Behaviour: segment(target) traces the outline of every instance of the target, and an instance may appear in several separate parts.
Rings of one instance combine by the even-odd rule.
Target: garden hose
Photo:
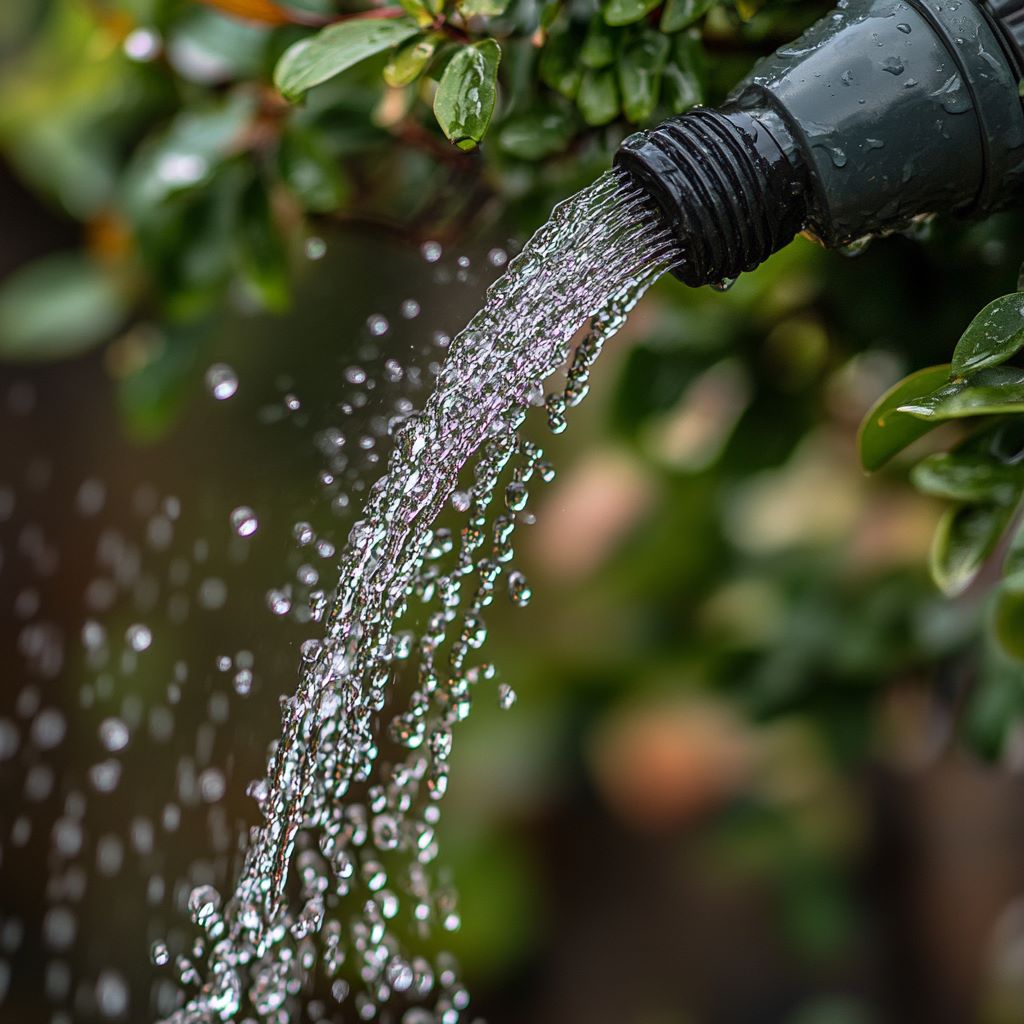
[[[844,247],[871,236],[907,229],[917,218],[946,212],[979,219],[1024,197],[1024,115],[1019,86],[1024,70],[1024,0],[849,0],[812,26],[802,37],[759,62],[718,110],[699,108],[625,139],[615,162],[648,190],[681,241],[684,256],[673,272],[688,285],[715,284],[752,269],[804,230],[829,247]]]

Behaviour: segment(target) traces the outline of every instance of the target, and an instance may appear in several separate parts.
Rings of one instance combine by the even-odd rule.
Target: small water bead
[[[491,266],[498,268],[505,266],[508,261],[508,254],[504,249],[498,248],[492,248],[487,255],[487,259]]]
[[[290,594],[287,590],[277,589],[272,589],[267,592],[266,599],[269,608],[274,615],[281,616],[287,615],[291,611],[292,605],[292,600]]]
[[[239,669],[233,679],[233,684],[235,692],[241,696],[246,696],[251,693],[253,684],[253,672],[249,669]]]
[[[153,964],[159,967],[165,966],[170,963],[171,957],[170,950],[164,941],[157,941],[152,944],[150,952],[150,958]]]
[[[420,304],[415,299],[407,299],[402,302],[400,310],[402,317],[408,320],[414,319],[420,314],[421,310]]]
[[[499,707],[503,710],[508,710],[516,703],[517,695],[514,689],[507,684],[503,683],[498,686],[498,701]]]
[[[130,648],[135,652],[140,653],[148,649],[152,642],[152,634],[150,629],[146,626],[142,624],[132,624],[126,631],[125,638]]]
[[[236,373],[229,365],[222,363],[215,363],[208,368],[205,378],[207,389],[216,400],[221,401],[231,398],[237,391],[239,382]]]
[[[231,525],[235,533],[240,537],[250,537],[257,531],[259,524],[253,509],[247,506],[239,506],[233,510],[230,516]]]
[[[435,263],[439,261],[443,253],[442,246],[435,241],[428,240],[421,245],[420,250],[423,257],[428,263]]]
[[[98,730],[101,743],[109,752],[114,753],[123,749],[128,745],[130,734],[128,727],[123,720],[115,717],[108,717],[101,722]]]
[[[369,333],[375,337],[381,337],[385,335],[390,328],[390,324],[386,317],[379,314],[374,314],[369,317],[366,322]]]
[[[315,538],[315,534],[311,525],[307,522],[297,522],[293,529],[293,535],[300,546],[306,546],[313,542]]]
[[[514,604],[519,607],[526,607],[529,603],[532,597],[532,590],[524,574],[518,571],[514,571],[509,574],[507,583],[509,595]]]
[[[517,481],[513,481],[507,485],[505,493],[505,502],[506,506],[510,511],[517,512],[522,511],[526,506],[529,495],[528,490],[524,484]]]
[[[310,236],[306,239],[304,249],[306,258],[312,261],[319,261],[327,254],[327,244],[324,239],[318,236]]]
[[[213,886],[204,884],[196,887],[190,892],[188,899],[188,910],[193,919],[200,927],[204,927],[210,920],[220,907],[221,899],[219,892]]]

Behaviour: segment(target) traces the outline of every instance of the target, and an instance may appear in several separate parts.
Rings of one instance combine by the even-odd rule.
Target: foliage
[[[510,0],[405,0],[398,6],[329,0],[38,0],[6,25],[8,64],[0,79],[0,148],[27,182],[86,227],[86,259],[72,275],[68,256],[4,283],[3,308],[81,303],[86,287],[103,307],[89,328],[49,331],[35,345],[32,324],[52,316],[49,310],[29,311],[26,330],[0,331],[0,356],[30,361],[79,352],[129,321],[152,321],[163,331],[210,320],[228,301],[273,311],[283,310],[303,262],[305,239],[335,220],[399,221],[419,239],[444,236],[486,219],[490,197],[517,195],[528,228],[551,203],[605,167],[623,134],[722,93],[771,37],[780,40],[813,16],[813,5],[803,3],[754,17],[751,9],[701,0]],[[705,43],[726,54],[714,63],[705,60]],[[32,285],[47,280],[46,298]]]
[[[976,582],[1016,519],[1024,486],[1024,370],[1004,365],[1024,347],[1024,294],[1017,292],[993,300],[972,320],[956,345],[950,366],[936,367],[913,374],[894,386],[866,416],[860,435],[860,455],[865,468],[874,470],[925,434],[944,423],[965,421],[968,433],[950,451],[930,454],[912,467],[911,480],[921,492],[952,502],[935,532],[930,561],[933,580],[949,596],[958,596]],[[1019,533],[1003,557],[1002,580],[997,589],[993,619],[994,631],[1006,652],[1019,658],[1024,652],[1021,630],[1022,584],[1020,549],[1024,542]]]

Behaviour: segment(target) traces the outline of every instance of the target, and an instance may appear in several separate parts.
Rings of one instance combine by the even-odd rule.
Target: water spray
[[[626,138],[615,161],[645,187],[659,206],[683,247],[683,257],[673,271],[691,286],[724,282],[757,266],[803,230],[829,247],[845,247],[872,236],[906,229],[922,217],[947,213],[978,220],[1024,196],[1024,116],[1019,87],[1024,69],[1024,0],[846,0],[798,39],[758,63],[718,110],[698,109]]]

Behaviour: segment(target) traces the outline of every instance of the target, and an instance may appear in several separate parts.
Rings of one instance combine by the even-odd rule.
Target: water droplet
[[[230,518],[231,524],[236,534],[241,537],[248,537],[253,535],[259,527],[258,520],[253,510],[247,506],[239,506],[232,511]]]
[[[146,626],[142,624],[134,624],[129,626],[125,634],[126,640],[131,649],[140,653],[148,649],[152,642],[152,634],[150,629]]]
[[[441,245],[435,241],[426,241],[421,246],[421,253],[424,259],[430,263],[435,263],[441,258],[443,251]]]
[[[225,363],[217,363],[210,366],[206,373],[206,382],[207,388],[214,398],[220,401],[231,398],[238,390],[238,379],[233,369]]]
[[[514,689],[507,684],[499,684],[498,691],[498,699],[499,707],[503,710],[508,710],[516,703],[517,695]]]

